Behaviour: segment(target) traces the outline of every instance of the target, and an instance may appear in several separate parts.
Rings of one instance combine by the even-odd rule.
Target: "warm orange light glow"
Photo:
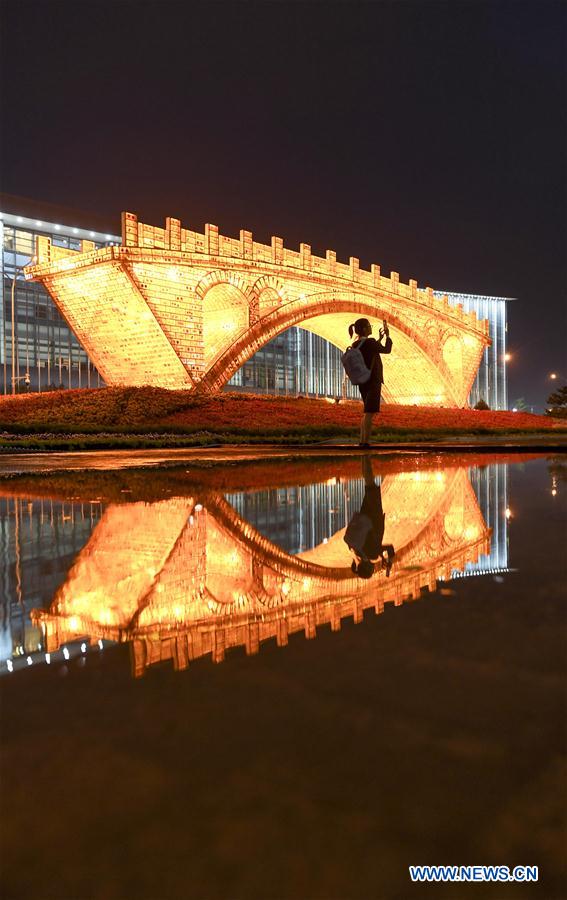
[[[27,268],[25,277],[43,282],[105,380],[110,385],[151,385],[210,393],[220,390],[238,368],[269,340],[295,324],[344,349],[348,341],[348,326],[355,317],[365,316],[378,328],[385,317],[389,323],[395,350],[388,359],[384,390],[385,401],[407,404],[465,406],[484,348],[489,343],[488,322],[436,298],[431,288],[419,289],[415,280],[403,285],[395,271],[385,278],[376,264],[368,271],[360,269],[358,259],[352,256],[347,264],[338,262],[334,251],[328,250],[324,258],[312,255],[310,244],[301,244],[298,252],[284,247],[282,238],[273,237],[270,246],[255,242],[250,232],[242,230],[238,239],[222,236],[215,225],[206,225],[204,235],[181,227],[180,220],[168,218],[164,229],[140,223],[134,214],[122,213],[122,246],[95,250],[92,242],[83,241],[81,253],[56,247],[45,237],[37,239],[37,264]]]
[[[511,360],[512,358],[512,354],[508,352],[504,354],[504,360],[507,362]]]
[[[386,518],[385,541],[397,550],[390,578],[379,568],[370,580],[357,579],[350,569],[351,557],[344,541],[344,527],[315,547],[295,556],[281,549],[243,520],[222,495],[207,489],[196,504],[193,497],[180,497],[149,503],[109,504],[48,610],[35,610],[31,618],[44,629],[46,652],[51,652],[78,637],[88,637],[92,644],[104,640],[133,641],[136,673],[141,674],[147,665],[172,656],[177,667],[184,668],[190,660],[209,653],[218,663],[228,648],[244,645],[249,653],[257,652],[262,641],[275,637],[281,646],[295,630],[314,638],[318,626],[329,623],[335,631],[346,615],[360,622],[364,608],[373,607],[380,613],[388,601],[398,606],[408,597],[418,597],[423,588],[434,589],[437,579],[445,579],[489,550],[489,534],[468,477],[465,467],[440,471],[401,472],[387,475],[382,479],[382,497]],[[199,511],[190,522],[190,512]]]

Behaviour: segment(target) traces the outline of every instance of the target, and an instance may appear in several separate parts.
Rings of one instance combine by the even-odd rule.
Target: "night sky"
[[[4,2],[2,6],[2,191],[103,214],[118,231],[120,210],[127,209],[155,225],[171,214],[198,231],[209,221],[231,236],[248,227],[259,241],[279,234],[289,247],[308,242],[316,254],[335,248],[341,261],[357,255],[366,269],[373,262],[433,288],[518,298],[509,305],[509,394],[541,409],[554,383],[547,378],[552,370],[566,375],[566,73],[565,68],[566,4],[551,2],[296,2],[192,3],[160,2]]]

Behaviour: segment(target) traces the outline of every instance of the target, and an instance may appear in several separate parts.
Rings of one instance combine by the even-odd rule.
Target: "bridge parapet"
[[[379,265],[372,264],[370,270],[361,269],[358,257],[350,257],[348,263],[338,262],[335,250],[327,250],[324,258],[313,255],[311,245],[302,242],[298,251],[285,247],[282,237],[272,236],[270,245],[254,241],[252,232],[242,229],[238,239],[220,234],[218,225],[206,223],[203,234],[183,227],[179,219],[167,217],[164,228],[139,222],[136,213],[122,212],[122,248],[143,249],[149,251],[175,251],[194,256],[214,257],[272,265],[309,272],[315,275],[326,276],[369,289],[377,289],[430,308],[435,312],[454,317],[465,326],[488,335],[489,324],[487,320],[479,321],[475,312],[465,312],[461,306],[450,306],[446,295],[436,298],[431,287],[419,288],[417,280],[411,278],[407,284],[400,281],[399,273],[393,270],[388,277],[383,275]],[[37,264],[26,269],[26,277],[33,280],[45,265],[61,264],[61,268],[65,270],[65,262],[89,254],[84,262],[89,262],[92,254],[101,260],[103,255],[91,241],[82,241],[79,251],[54,246],[49,238],[41,237],[37,239]]]

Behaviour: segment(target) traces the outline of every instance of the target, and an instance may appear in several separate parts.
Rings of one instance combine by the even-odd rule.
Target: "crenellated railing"
[[[338,262],[335,250],[327,250],[324,257],[313,256],[310,244],[301,243],[298,251],[285,247],[282,237],[273,236],[269,245],[254,241],[252,232],[242,229],[237,239],[220,234],[218,226],[206,223],[203,234],[184,228],[178,218],[166,217],[164,228],[139,222],[135,213],[122,212],[122,247],[108,247],[97,251],[92,241],[83,240],[79,251],[54,246],[48,237],[37,238],[37,263],[26,268],[26,278],[32,279],[38,276],[46,265],[64,270],[75,267],[72,263],[73,258],[83,257],[85,265],[94,260],[101,261],[127,255],[130,249],[146,250],[152,256],[154,251],[186,255],[191,261],[214,257],[218,262],[232,260],[251,265],[277,267],[284,277],[286,268],[291,273],[303,272],[316,279],[337,281],[366,290],[376,290],[427,306],[438,312],[458,319],[465,326],[488,334],[489,325],[487,320],[479,320],[475,311],[465,312],[461,304],[454,306],[449,303],[447,295],[435,297],[432,287],[419,288],[416,279],[410,279],[407,284],[400,281],[399,272],[391,271],[388,277],[382,274],[380,265],[372,264],[369,270],[362,269],[358,258],[351,255],[347,263]]]

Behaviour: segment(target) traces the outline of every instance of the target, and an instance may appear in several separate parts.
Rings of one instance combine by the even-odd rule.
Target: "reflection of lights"
[[[51,657],[50,653],[46,653],[45,656],[45,661],[47,665],[49,665],[51,661]]]
[[[27,657],[27,662],[28,666],[31,666],[33,663],[32,657],[30,656]]]
[[[69,651],[67,647],[64,647],[63,650],[63,655],[65,659],[65,660],[69,660],[70,656]]]
[[[102,639],[99,639],[98,642],[98,646],[101,651],[103,648],[103,643]]]
[[[200,512],[203,508],[202,504],[198,503],[199,504],[196,504],[194,508],[195,512]]]
[[[12,660],[8,659],[7,662],[7,668],[9,672],[12,672],[13,670],[13,665]]]
[[[226,630],[216,646],[229,648],[249,639],[244,624],[268,623],[250,634],[251,646],[275,636],[282,646],[289,635],[302,628],[301,614],[325,609],[322,621],[335,621],[336,602],[343,593],[341,586],[335,591],[319,569],[306,569],[303,563],[289,568],[280,556],[273,565],[262,556],[261,547],[245,548],[241,542],[248,539],[246,523],[238,508],[226,507],[233,527],[228,532],[217,517],[216,500],[205,493],[208,526],[204,533],[199,526],[205,519],[196,515],[194,529],[184,529],[196,498],[175,496],[157,505],[153,525],[146,509],[138,511],[137,504],[115,507],[132,513],[126,522],[121,514],[114,526],[125,543],[117,546],[111,527],[101,535],[100,546],[114,549],[111,558],[91,544],[85,559],[97,559],[87,581],[71,579],[59,602],[57,614],[41,617],[42,626],[48,622],[42,649],[59,647],[53,661],[59,667],[65,638],[75,666],[84,664],[85,652],[79,637],[86,641],[87,653],[95,647],[97,629],[104,631],[108,639],[120,641],[123,629],[142,598],[150,600],[142,608],[136,626],[146,643],[147,653],[139,643],[136,673],[178,651],[172,636],[205,634],[212,625]],[[451,540],[451,557],[439,563],[447,581],[454,569],[477,561],[477,554],[486,552],[487,530],[470,487],[468,494],[462,490],[468,483],[465,469],[456,482],[453,473],[421,468],[418,472],[405,471],[387,483],[389,488],[398,483],[400,495],[388,495],[388,502],[397,509],[396,544],[402,546],[416,534],[415,522],[434,521],[436,530]],[[427,540],[421,549],[416,541],[412,570],[392,571],[399,597],[433,583],[439,568]],[[322,517],[318,540],[329,546],[314,548],[306,563],[333,566],[335,556],[348,579],[348,554],[335,533],[335,515]],[[329,515],[336,505],[334,485],[341,485],[341,477],[323,478],[337,467],[331,464],[317,484],[332,487],[330,491],[323,490]],[[362,608],[375,603],[362,580],[355,589],[345,578],[345,589],[361,595]],[[132,536],[139,516],[145,551],[150,537],[160,542],[141,554]],[[148,594],[147,570],[163,573]],[[212,649],[208,638],[194,647],[199,656]],[[170,554],[178,535],[183,534],[182,554]],[[435,496],[444,494],[449,483],[452,490],[440,510]],[[117,629],[106,629],[101,622],[102,615],[109,615]],[[288,607],[289,629],[274,624],[285,618],[283,607]],[[114,584],[121,603],[108,606]],[[187,653],[179,651],[179,666],[187,665]],[[424,510],[416,500],[420,494],[429,499]],[[119,551],[132,554],[126,567]],[[478,537],[483,537],[484,544],[468,548],[465,543],[477,543]],[[72,624],[81,623],[77,632],[68,627]],[[24,667],[25,654],[15,670]],[[164,512],[171,506],[171,522]],[[443,518],[450,515],[450,529]],[[373,581],[381,591],[382,580]],[[73,571],[80,574],[82,562]]]
[[[86,643],[83,642],[80,647],[81,653],[86,653]]]

